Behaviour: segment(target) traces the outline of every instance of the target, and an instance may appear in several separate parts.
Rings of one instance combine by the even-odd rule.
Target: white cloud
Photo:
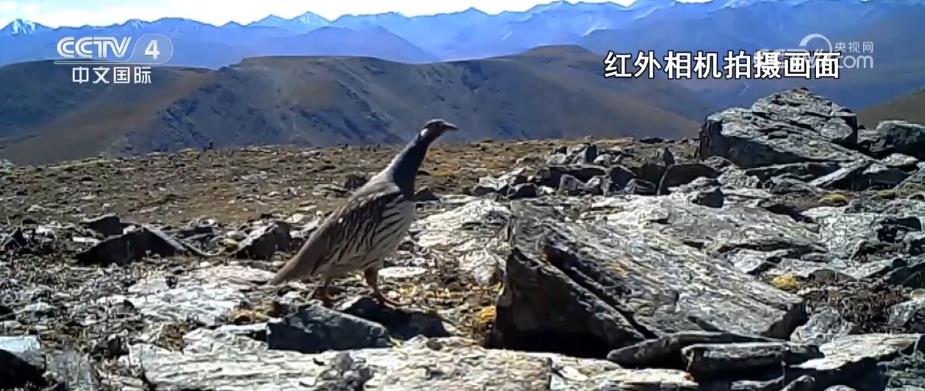
[[[17,3],[14,1],[0,1],[0,13],[13,13],[17,8]]]
[[[24,3],[19,6],[19,7],[25,15],[33,15],[37,14],[39,9],[39,5],[35,3]]]

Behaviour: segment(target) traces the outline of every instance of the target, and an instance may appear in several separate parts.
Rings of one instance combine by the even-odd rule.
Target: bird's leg
[[[324,279],[323,284],[314,290],[313,296],[321,300],[324,307],[329,308],[333,306],[333,298],[330,294],[329,289],[330,279]]]
[[[381,292],[378,286],[378,267],[371,267],[364,270],[364,276],[367,284],[369,285],[373,292],[373,297],[381,303],[379,304],[388,304],[394,307],[398,307],[406,305],[388,298]]]

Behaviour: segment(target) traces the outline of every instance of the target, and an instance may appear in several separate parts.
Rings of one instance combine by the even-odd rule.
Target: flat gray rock
[[[120,303],[127,300],[149,320],[159,322],[180,323],[193,319],[209,326],[219,325],[247,296],[242,292],[268,280],[272,277],[272,272],[240,266],[215,266],[196,270],[176,278],[176,282],[169,281],[168,275],[159,273],[150,275],[129,288],[127,294],[107,297],[99,300],[104,303]]]
[[[480,284],[487,285],[496,283],[502,271],[504,260],[502,255],[508,248],[507,244],[499,238],[498,232],[503,228],[510,215],[510,211],[507,205],[496,201],[485,199],[475,199],[471,200],[462,200],[459,205],[450,205],[449,210],[417,220],[412,224],[412,231],[417,232],[416,243],[421,246],[459,260],[460,268],[475,279]]]
[[[698,385],[683,371],[663,369],[629,370],[603,360],[582,359],[549,354],[484,349],[469,341],[454,338],[440,339],[414,339],[396,348],[363,349],[315,354],[303,354],[287,351],[267,350],[265,344],[238,335],[197,330],[198,349],[188,349],[184,352],[171,352],[149,345],[131,345],[130,361],[144,371],[146,378],[153,388],[164,389],[280,390],[313,390],[347,383],[331,376],[351,368],[358,371],[369,371],[370,377],[351,375],[355,383],[362,383],[363,390],[476,390],[491,389],[572,391],[610,389],[666,391],[697,391]]]
[[[820,346],[820,351],[826,356],[821,358],[808,361],[796,366],[797,368],[819,370],[832,370],[870,358],[877,360],[889,359],[903,351],[907,351],[917,345],[922,339],[922,335],[918,334],[863,334],[861,335],[850,335],[839,338]]]
[[[894,190],[899,197],[910,197],[917,194],[925,193],[925,168],[921,168],[915,172],[898,185]]]
[[[47,371],[58,384],[68,390],[79,391],[92,391],[100,389],[100,382],[97,376],[97,372],[92,361],[88,355],[72,351],[58,352],[49,355]]]
[[[611,351],[606,358],[624,367],[679,367],[683,366],[682,350],[688,346],[700,344],[719,344],[761,342],[774,342],[774,339],[756,336],[704,331],[684,331],[646,340],[636,344]]]
[[[919,294],[908,301],[901,303],[895,305],[889,309],[889,323],[904,330],[919,333],[925,333],[925,295]]]
[[[812,376],[816,381],[816,387],[822,388],[834,385],[847,385],[861,389],[872,389],[872,383],[880,384],[885,380],[878,380],[887,375],[881,365],[903,356],[915,353],[920,356],[925,345],[922,345],[923,336],[919,334],[863,334],[843,336],[820,346],[820,350],[825,356],[791,366],[792,373]]]
[[[855,325],[846,320],[835,310],[829,307],[825,307],[818,310],[811,315],[807,323],[797,328],[791,336],[791,340],[797,342],[813,344],[823,344],[844,336],[848,335]]]
[[[685,369],[697,378],[720,377],[724,376],[733,377],[739,372],[763,369],[779,370],[785,364],[792,364],[823,356],[815,345],[805,345],[782,342],[749,342],[747,343],[717,344],[695,344],[683,348],[681,353],[685,363]]]
[[[916,165],[919,161],[917,158],[899,153],[894,153],[880,160],[883,164],[888,167],[894,168],[905,169],[915,169]]]

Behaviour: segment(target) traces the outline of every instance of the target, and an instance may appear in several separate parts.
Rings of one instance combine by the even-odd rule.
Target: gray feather
[[[287,262],[270,282],[276,284],[287,281],[320,277],[336,277],[360,268],[367,262],[364,258],[379,256],[382,239],[381,234],[385,233],[379,223],[386,220],[381,217],[399,214],[402,221],[395,229],[393,235],[404,235],[413,216],[404,216],[408,211],[394,209],[404,203],[412,203],[394,183],[375,178],[355,192],[343,207],[336,210],[312,234],[297,254]],[[413,203],[409,208],[413,214]]]

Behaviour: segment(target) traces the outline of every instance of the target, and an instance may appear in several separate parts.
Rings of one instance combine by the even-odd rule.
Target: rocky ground
[[[313,283],[266,286],[265,281],[298,248],[324,216],[392,158],[396,150],[354,147],[311,150],[268,148],[226,151],[187,151],[125,159],[100,158],[41,167],[0,167],[0,388],[103,390],[250,390],[254,389],[377,390],[435,389],[486,390],[925,390],[925,240],[925,126],[889,121],[874,129],[859,129],[854,114],[802,89],[760,99],[752,108],[727,110],[708,117],[697,140],[602,140],[494,142],[439,146],[432,150],[418,182],[418,217],[407,240],[379,275],[385,292],[408,306],[391,310],[370,299],[359,276],[338,281],[335,307],[327,310],[310,298]]]

